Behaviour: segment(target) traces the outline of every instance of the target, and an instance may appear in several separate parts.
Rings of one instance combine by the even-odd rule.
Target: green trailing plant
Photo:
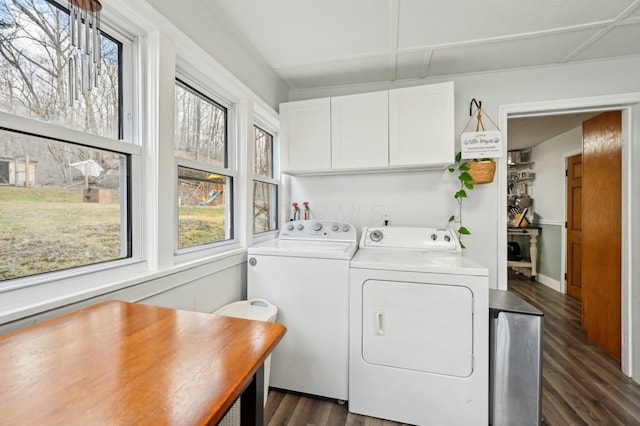
[[[458,205],[458,214],[451,215],[448,221],[450,226],[457,226],[456,232],[457,232],[461,247],[466,248],[462,241],[462,235],[470,235],[471,233],[467,228],[463,226],[462,213],[463,202],[468,196],[467,191],[475,189],[474,188],[472,176],[468,173],[469,169],[468,160],[463,160],[461,152],[457,152],[455,159],[455,163],[449,168],[449,172],[458,174],[457,178],[460,184],[459,190],[453,195]]]

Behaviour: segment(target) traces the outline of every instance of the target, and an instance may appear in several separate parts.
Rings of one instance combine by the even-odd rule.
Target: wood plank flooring
[[[621,373],[619,361],[588,340],[581,326],[581,306],[579,301],[554,291],[521,275],[510,274],[508,288],[544,312],[543,397],[542,408],[545,425],[640,425],[640,386]],[[265,414],[265,423],[271,426],[293,425],[336,426],[346,425],[369,426],[394,426],[398,423],[349,413],[346,406],[333,401],[272,389],[269,393]]]

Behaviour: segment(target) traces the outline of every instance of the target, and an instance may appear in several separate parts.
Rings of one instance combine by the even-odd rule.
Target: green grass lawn
[[[128,255],[121,228],[119,203],[89,203],[83,202],[81,189],[72,190],[49,188],[24,188],[7,186],[0,188],[0,280],[5,280],[123,258]],[[180,207],[179,247],[190,247],[224,239],[224,208],[192,207]]]

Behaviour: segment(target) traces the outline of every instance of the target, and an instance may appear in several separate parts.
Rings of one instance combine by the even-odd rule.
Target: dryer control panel
[[[360,248],[377,248],[407,250],[418,251],[434,251],[460,253],[461,249],[458,237],[453,230],[441,228],[417,227],[386,227],[364,227],[360,243]]]
[[[279,234],[279,239],[293,239],[316,240],[338,241],[357,242],[357,236],[355,227],[348,223],[335,221],[321,220],[299,220],[295,221],[291,221],[285,224]]]

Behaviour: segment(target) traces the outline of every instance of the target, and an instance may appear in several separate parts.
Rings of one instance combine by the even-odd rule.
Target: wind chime
[[[101,73],[100,13],[102,6],[100,0],[69,0],[69,20],[71,44],[73,49],[69,59],[69,95],[70,107],[79,98],[80,94],[84,95],[94,87],[97,87],[97,78]]]

